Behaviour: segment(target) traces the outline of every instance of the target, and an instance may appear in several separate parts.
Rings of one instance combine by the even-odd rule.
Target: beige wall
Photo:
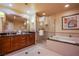
[[[47,31],[47,34],[48,36],[51,36],[57,33],[56,32],[65,32],[61,34],[64,35],[66,34],[66,36],[68,35],[69,36],[71,33],[79,33],[79,30],[62,30],[62,16],[68,16],[68,15],[72,15],[73,14],[79,13],[79,8],[75,8],[76,9],[68,10],[68,11],[63,11],[63,12],[61,12],[54,14],[50,16],[46,16],[47,17],[47,23],[48,23],[48,26],[47,27],[45,27],[46,32]],[[37,28],[37,32],[39,30],[40,27],[40,25],[39,25],[39,16],[37,16],[37,18],[36,18],[36,28]],[[73,34],[73,35],[78,35],[78,34]],[[59,33],[58,35],[60,35]],[[65,33],[65,34],[64,33]],[[67,33],[67,34],[66,33]]]
[[[45,27],[46,32],[47,30],[48,36],[54,35],[56,32],[63,32],[68,33],[66,32],[71,33],[79,33],[79,30],[62,30],[62,16],[73,15],[71,14],[79,13],[79,12],[78,8],[77,10],[71,10],[62,12],[55,14],[54,14],[51,16],[45,16],[47,17],[47,21],[48,25],[49,26]],[[40,28],[39,23],[38,19],[39,21],[39,17],[36,18],[38,18],[37,23],[37,25],[36,23],[38,30]]]
[[[49,17],[48,22],[48,26],[47,33],[48,31],[48,36],[51,36],[55,34],[55,21],[54,21],[56,16],[54,15],[50,16]]]
[[[72,10],[61,12],[54,14],[51,16],[45,16],[47,17],[47,21],[48,25],[49,26],[45,27],[45,29],[47,32],[48,37],[51,36],[55,35],[55,34],[68,36],[71,35],[72,34],[73,37],[74,36],[79,36],[78,34],[73,34],[71,33],[78,33],[79,33],[79,30],[62,30],[62,16],[66,16],[74,14],[79,13],[79,9],[72,9]],[[39,27],[39,22],[37,21],[37,29],[39,29],[40,25]],[[38,19],[36,19],[39,20],[39,16],[38,18],[37,16]],[[60,33],[57,33],[58,32]],[[64,32],[64,33],[63,34],[63,32]]]
[[[56,14],[56,16],[55,20],[56,24],[54,25],[56,25],[55,30],[56,28],[56,32],[70,32],[75,33],[79,33],[79,30],[62,30],[62,16],[73,15],[71,14],[79,13],[79,10],[69,10],[71,11],[67,11]]]

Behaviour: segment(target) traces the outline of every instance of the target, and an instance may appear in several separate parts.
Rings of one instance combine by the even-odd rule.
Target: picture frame
[[[62,29],[65,30],[79,30],[79,13],[75,13],[77,14],[67,15],[69,16],[63,16],[62,19]]]

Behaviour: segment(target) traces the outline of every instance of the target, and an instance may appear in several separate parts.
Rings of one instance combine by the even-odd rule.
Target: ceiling
[[[12,6],[9,6],[10,3],[0,3],[0,11],[2,11],[6,13],[18,14],[16,13],[21,14],[28,14],[27,11],[31,11],[30,12],[29,14],[33,14],[35,11],[38,15],[42,15],[43,11],[44,13],[45,11],[46,15],[50,15],[64,11],[70,10],[73,9],[79,9],[79,4],[77,3],[72,4],[74,3],[70,3],[70,6],[67,8],[63,7],[67,4],[63,3],[38,3],[32,4],[26,3],[28,4],[22,3],[13,3]]]
[[[35,7],[39,15],[42,15],[43,11],[44,12],[48,15],[50,15],[64,11],[75,9],[79,9],[79,4],[76,3],[72,4],[68,4],[71,5],[67,8],[65,8],[65,5],[67,4],[63,3],[47,3],[49,4],[43,3],[44,4],[41,3],[39,4],[35,4]]]
[[[15,14],[16,13],[21,14],[26,13],[26,10],[31,8],[29,7],[23,3],[12,3],[12,6],[9,6],[10,3],[0,3],[0,10],[6,13],[14,13]]]

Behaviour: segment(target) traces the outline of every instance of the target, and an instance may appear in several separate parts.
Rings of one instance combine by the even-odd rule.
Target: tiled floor
[[[19,50],[6,55],[7,56],[58,56],[61,55],[57,53],[46,48],[46,46],[42,44],[35,44],[37,45],[33,45]]]

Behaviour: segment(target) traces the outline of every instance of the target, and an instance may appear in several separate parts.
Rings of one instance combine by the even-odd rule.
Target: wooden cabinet
[[[26,37],[26,43],[25,41],[27,47],[28,46],[30,45],[30,35],[29,33]]]
[[[17,50],[21,48],[25,47],[25,38],[24,37],[26,36],[20,35],[16,36],[12,36],[11,39],[11,49],[12,51]]]
[[[19,35],[8,36],[4,36],[0,37],[0,55],[4,55],[13,51],[26,47],[35,43],[35,34],[33,33],[29,34]]]
[[[15,46],[15,50],[25,47],[26,43],[25,45],[26,37],[28,35],[17,35],[19,36],[15,37],[14,42],[16,44],[12,44]]]
[[[1,50],[2,52],[1,48],[3,47],[0,46],[0,55],[2,54]],[[1,35],[0,37],[0,44],[1,46]]]
[[[2,54],[5,54],[11,51],[11,45],[10,36],[6,37],[8,36],[2,36],[1,41],[1,47],[2,49],[1,50]]]
[[[30,35],[31,41],[30,39],[31,43],[31,44],[35,44],[35,33],[32,33],[32,35]]]
[[[14,43],[13,43],[15,47],[14,46],[14,50],[20,49],[21,45],[20,42],[23,40],[19,37],[21,36],[17,36],[17,38],[15,35],[14,39]]]
[[[31,33],[33,34],[28,34],[26,37],[26,46],[30,45],[35,44],[35,33]]]
[[[11,42],[11,51],[17,50],[16,49],[16,43],[15,36],[11,36],[11,40],[10,38]]]
[[[21,44],[21,48],[25,47],[26,45],[26,38],[27,40],[26,36],[28,35],[22,35],[21,38],[22,39],[21,42],[18,42]]]
[[[30,36],[29,34],[30,37],[29,38],[30,45],[34,44],[35,42],[35,34],[33,32]]]

